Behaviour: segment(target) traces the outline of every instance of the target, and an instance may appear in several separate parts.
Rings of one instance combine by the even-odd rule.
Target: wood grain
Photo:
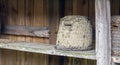
[[[111,18],[110,13],[111,15],[110,10],[110,1],[108,0],[95,0],[95,4],[96,18],[96,50],[97,54],[96,52],[97,60],[97,65],[111,65]]]
[[[43,26],[43,0],[34,0],[34,20],[32,24],[32,26]],[[41,43],[43,42],[43,38],[41,38],[33,37],[33,42],[40,42],[38,43],[42,42]]]
[[[41,26],[37,27],[35,27],[31,26],[33,27],[29,26],[17,26],[13,25],[15,26],[6,25],[6,27],[5,25],[3,29],[5,29],[1,32],[4,34],[18,35],[22,35],[20,36],[24,35],[22,36],[28,36],[41,37],[47,37],[48,39],[49,35],[49,32],[48,27],[39,27]]]
[[[59,19],[59,0],[51,0],[53,1],[49,1],[49,19],[50,33],[50,44],[55,44],[56,42],[56,37],[57,37],[56,33],[58,29]]]
[[[44,17],[43,21],[44,19],[43,26],[48,27],[49,27],[49,8],[48,10],[49,4],[48,5],[49,1],[50,0],[43,0],[43,17],[44,15],[43,19]],[[43,43],[48,44],[49,44],[49,39],[47,38],[43,38],[44,42],[43,40]]]
[[[59,22],[59,18],[64,15],[83,15],[88,16],[94,20],[95,18],[94,2],[96,1],[92,0],[65,0],[65,14],[60,14],[60,5],[59,1],[61,0],[28,0],[0,0],[0,1],[4,2],[4,4],[8,7],[8,11],[9,12],[5,11],[10,14],[9,15],[5,15],[8,17],[8,20],[5,16],[3,22],[4,21],[6,25],[17,25],[34,26],[50,26],[52,32],[51,33],[51,38],[50,40],[54,41],[54,43],[50,42],[51,44],[55,44],[56,34],[55,34],[58,29]],[[48,58],[48,55],[37,54],[33,53],[20,52],[16,51],[12,51],[0,49],[0,65],[45,65],[49,65]],[[9,38],[13,40],[21,41],[32,42],[41,42],[49,44],[49,39],[44,38],[39,38],[26,36],[22,36],[4,35],[0,35],[4,38]],[[112,6],[112,7],[111,11],[112,15],[118,15],[119,13],[119,0],[111,0]],[[96,61],[89,60],[79,59],[79,61],[78,65],[96,65]],[[53,61],[51,63],[51,65],[60,65],[60,59],[61,57],[54,56],[53,55],[49,61]],[[67,58],[69,57],[65,58],[64,63],[67,65],[73,65],[74,61],[77,58]],[[6,4],[7,2],[8,1],[9,4]],[[52,59],[52,57],[53,57],[55,58]],[[42,62],[38,62],[41,61],[43,61]],[[51,1],[52,3],[49,2]],[[53,11],[52,13],[50,12]],[[43,62],[43,64],[41,63]],[[10,60],[11,59],[13,60]],[[57,62],[54,62],[55,61]]]
[[[63,13],[67,16],[68,15],[72,15],[73,13],[73,0],[65,0],[65,13]]]
[[[25,19],[26,17],[25,21],[25,25],[28,26],[32,26],[32,22],[34,21],[34,0],[26,0],[26,4],[25,13]],[[33,37],[26,36],[26,42],[33,42]]]

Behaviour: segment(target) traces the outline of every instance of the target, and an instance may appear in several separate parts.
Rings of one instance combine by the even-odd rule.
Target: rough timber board
[[[39,53],[47,54],[54,55],[64,56],[73,57],[82,58],[91,59],[95,59],[95,51],[94,50],[88,51],[69,51],[57,50],[55,49],[55,45],[49,45],[39,44],[35,44],[29,43],[22,42],[18,43],[0,43],[0,48],[7,49],[15,50],[22,51],[30,52]]]
[[[120,65],[120,56],[112,56],[112,61],[113,61],[115,65],[118,65],[115,63],[119,63]]]
[[[112,59],[112,61],[116,63],[120,63],[120,56],[113,56]]]
[[[49,31],[48,27],[42,26],[37,27],[39,26],[34,27],[36,26],[33,27],[29,26],[17,26],[13,25],[15,26],[8,25],[3,27],[4,31],[3,29],[2,34],[8,34],[17,35],[30,36],[43,37],[47,37],[48,39],[49,35]]]

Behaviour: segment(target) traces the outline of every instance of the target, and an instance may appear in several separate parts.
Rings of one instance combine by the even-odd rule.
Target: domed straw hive
[[[57,42],[56,47],[57,49],[68,50],[84,50],[91,49],[92,47],[92,28],[90,20],[87,19],[89,18],[82,16],[66,16],[60,20],[60,24],[58,34],[57,36],[57,40],[56,44]]]
[[[112,16],[112,46],[114,51],[113,52],[114,55],[120,55],[120,16]]]

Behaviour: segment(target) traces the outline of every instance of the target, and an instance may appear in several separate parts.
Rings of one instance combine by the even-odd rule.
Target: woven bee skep
[[[92,48],[92,28],[90,20],[88,20],[88,18],[84,16],[77,16],[73,15],[75,16],[66,16],[62,18],[61,18],[60,22],[59,29],[57,36],[56,47],[57,49],[66,50],[87,50]]]
[[[113,50],[112,55],[116,56],[120,56],[120,51],[114,51]]]
[[[120,55],[119,52],[120,54],[120,51],[118,51],[120,48],[120,16],[112,16],[112,47],[114,48],[118,48],[115,50],[113,50],[113,55],[119,55]]]
[[[113,47],[120,47],[120,16],[112,16],[112,43]]]

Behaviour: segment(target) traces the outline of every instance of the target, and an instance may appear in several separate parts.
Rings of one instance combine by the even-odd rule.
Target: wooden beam
[[[48,2],[49,6],[49,22],[50,36],[49,35],[50,42],[48,43],[53,44],[57,43],[56,42],[56,40],[57,34],[56,34],[58,30],[59,22],[60,13],[59,15],[60,11],[59,13],[59,0],[51,0],[53,1],[49,0],[49,4]]]
[[[14,26],[6,25],[8,26],[4,26],[2,32],[2,34],[6,34],[19,35],[31,36],[42,37],[49,37],[49,32],[48,27],[38,27],[24,26]]]
[[[96,51],[97,65],[111,65],[111,28],[110,21],[111,23],[110,8],[110,1],[108,0],[95,0],[95,4],[96,18]]]
[[[118,63],[120,63],[120,56],[112,56],[112,58],[113,64]]]

